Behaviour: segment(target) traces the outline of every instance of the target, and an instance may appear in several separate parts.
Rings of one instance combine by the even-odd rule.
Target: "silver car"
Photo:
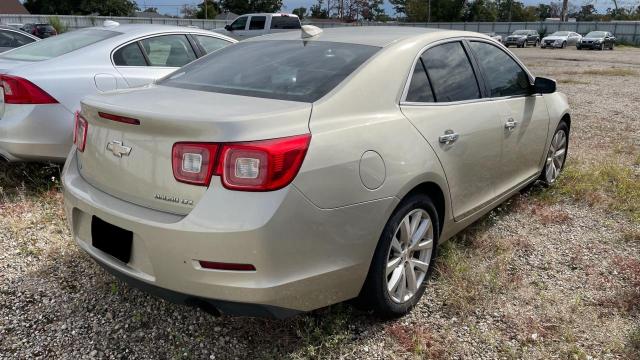
[[[303,33],[293,32],[256,37],[230,46],[190,64],[149,87],[86,97],[76,121],[75,144],[63,171],[65,210],[75,242],[110,272],[136,286],[172,300],[229,313],[284,317],[358,297],[380,314],[392,316],[406,314],[422,296],[437,253],[436,247],[536,179],[552,185],[564,166],[571,122],[566,96],[555,91],[555,81],[534,77],[506,47],[479,33],[400,27],[354,27],[323,30],[303,26]]]
[[[574,32],[568,31],[557,31],[543,38],[540,45],[541,48],[564,48],[567,46],[575,46],[583,37],[579,34]]]
[[[48,38],[26,46],[0,54],[0,157],[10,161],[47,160],[63,162],[72,144],[73,114],[78,110],[83,96],[118,89],[123,89],[145,85],[206,54],[237,41],[222,35],[198,29],[160,25],[119,25],[110,21],[110,26],[83,29]]]

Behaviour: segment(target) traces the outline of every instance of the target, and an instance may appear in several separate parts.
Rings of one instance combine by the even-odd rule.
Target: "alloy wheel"
[[[406,215],[395,230],[388,253],[385,275],[385,283],[390,298],[397,303],[405,303],[411,300],[415,295],[425,279],[430,264],[434,241],[434,229],[432,221],[426,210],[416,209]]]
[[[556,132],[551,142],[547,156],[545,172],[545,178],[548,184],[554,183],[561,171],[566,157],[567,143],[567,139],[565,131],[561,129]]]

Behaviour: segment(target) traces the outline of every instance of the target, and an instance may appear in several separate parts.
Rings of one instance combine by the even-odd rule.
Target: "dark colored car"
[[[616,38],[612,33],[604,31],[592,31],[583,37],[576,45],[577,50],[586,49],[594,49],[603,50],[606,48],[613,50],[615,45]]]
[[[530,45],[538,46],[540,42],[540,37],[539,33],[535,30],[517,30],[507,37],[505,42],[505,46],[516,45],[518,48],[523,47]]]
[[[39,40],[37,37],[33,36],[22,31],[11,28],[5,27],[0,27],[0,52],[4,52],[33,42]]]
[[[20,29],[24,31],[40,38],[45,38],[57,35],[57,31],[52,25],[44,23],[40,23],[36,24],[26,24]]]

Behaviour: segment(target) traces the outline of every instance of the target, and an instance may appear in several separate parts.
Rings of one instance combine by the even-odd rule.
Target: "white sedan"
[[[81,99],[87,95],[145,85],[208,53],[237,41],[223,35],[204,30],[164,25],[120,25],[114,22],[105,22],[106,26],[83,29],[49,38],[0,54],[0,157],[10,161],[46,160],[64,162],[72,143],[73,113],[79,109]]]

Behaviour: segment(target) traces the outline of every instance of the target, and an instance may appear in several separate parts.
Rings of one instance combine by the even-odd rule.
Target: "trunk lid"
[[[308,124],[312,107],[311,103],[305,103],[249,97],[181,89],[154,85],[149,87],[102,94],[88,97],[82,103],[82,113],[89,123],[85,151],[78,154],[80,172],[84,179],[95,187],[120,199],[158,210],[185,215],[196,205],[206,191],[206,187],[182,183],[175,180],[172,167],[172,147],[177,142],[231,142],[261,140],[309,133]],[[139,125],[127,124],[105,119],[98,112],[138,119]],[[116,152],[122,152],[123,148],[132,150],[127,154],[117,156]],[[214,179],[209,187],[221,186]]]

